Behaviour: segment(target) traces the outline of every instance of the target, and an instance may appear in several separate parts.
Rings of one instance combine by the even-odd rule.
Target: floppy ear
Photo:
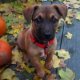
[[[33,15],[36,10],[37,10],[38,6],[39,5],[37,5],[30,7],[26,8],[23,12],[23,14],[28,23],[30,23]]]
[[[61,16],[64,20],[67,15],[67,10],[68,10],[66,5],[64,4],[55,4],[54,7],[60,16]]]

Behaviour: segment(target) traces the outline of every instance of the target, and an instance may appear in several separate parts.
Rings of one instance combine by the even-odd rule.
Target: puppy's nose
[[[45,33],[45,38],[48,39],[50,38],[51,34],[49,33]]]

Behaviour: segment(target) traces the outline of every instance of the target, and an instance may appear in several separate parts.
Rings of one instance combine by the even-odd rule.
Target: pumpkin
[[[5,41],[0,39],[0,67],[1,67],[6,64],[8,64],[11,60],[12,52],[11,54],[12,49],[11,51],[11,46]]]
[[[2,16],[0,16],[0,36],[2,36],[6,31],[6,23]]]

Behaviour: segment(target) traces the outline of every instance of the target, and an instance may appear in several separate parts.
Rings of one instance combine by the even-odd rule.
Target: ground
[[[66,54],[64,53],[63,55],[62,51],[61,54],[58,54],[59,57],[62,56],[66,58],[65,63],[67,64],[66,71],[62,69],[64,68],[59,67],[59,64],[58,64],[60,60],[60,58],[55,59],[56,61],[55,67],[57,63],[58,65],[57,64],[57,69],[55,68],[54,72],[52,69],[52,72],[56,73],[57,77],[60,77],[59,80],[79,80],[80,78],[80,58],[79,60],[80,56],[80,39],[79,35],[80,37],[79,31],[80,33],[80,1],[73,1],[71,0],[67,1],[63,0],[66,2],[64,2],[68,7],[68,13],[67,17],[65,21],[61,20],[60,21],[59,25],[59,29],[57,30],[56,35],[58,41],[57,50],[60,50],[60,52],[63,48],[66,51],[68,51]],[[19,32],[25,27],[22,26],[27,26],[28,24],[24,18],[22,12],[26,5],[27,4],[21,4],[20,2],[16,3],[17,2],[12,2],[10,3],[2,4],[0,5],[0,9],[1,17],[2,15],[5,20],[7,25],[7,30],[5,35],[1,36],[1,40],[2,39],[6,41],[11,45],[13,49],[12,52],[13,56],[11,64],[8,66],[4,66],[4,67],[0,69],[0,76],[1,74],[0,78],[3,80],[4,78],[10,80],[25,80],[27,79],[32,80],[33,76],[34,68],[28,67],[22,59],[22,53],[18,51],[14,44],[15,43]],[[54,2],[43,2],[40,4],[54,4]],[[32,1],[30,4],[28,2],[27,6],[31,6],[32,5]],[[57,2],[55,3],[59,4],[62,2]],[[9,77],[4,77],[8,74]],[[48,69],[47,71],[46,69],[45,71],[49,73]],[[9,74],[12,74],[12,76],[9,76]],[[38,80],[37,78],[33,80]],[[16,76],[13,78],[11,77]],[[67,54],[68,52],[70,53],[68,54]],[[66,55],[65,57],[64,54]],[[42,63],[44,63],[43,61]]]

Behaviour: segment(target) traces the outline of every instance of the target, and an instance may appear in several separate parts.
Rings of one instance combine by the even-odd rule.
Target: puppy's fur
[[[43,69],[41,64],[40,63],[40,56],[45,58],[45,67],[49,69],[52,67],[52,57],[54,54],[55,48],[56,50],[57,41],[55,37],[55,34],[59,19],[61,18],[65,19],[65,18],[67,14],[67,7],[63,4],[55,4],[51,5],[36,5],[32,7],[26,8],[24,11],[24,16],[27,21],[27,22],[31,22],[32,24],[33,25],[29,28],[22,31],[19,35],[17,41],[19,48],[23,50],[26,53],[24,54],[26,57],[26,59],[30,60],[30,61],[35,68],[36,70],[36,72],[38,76],[43,78],[45,75],[45,71]],[[31,40],[29,35],[33,35],[31,36],[34,37],[36,41],[37,42],[41,44],[48,44],[49,41],[53,39],[54,39],[54,43],[49,46],[47,46],[46,53],[47,51],[47,55],[45,55],[44,50],[44,49],[38,46],[34,43]]]

